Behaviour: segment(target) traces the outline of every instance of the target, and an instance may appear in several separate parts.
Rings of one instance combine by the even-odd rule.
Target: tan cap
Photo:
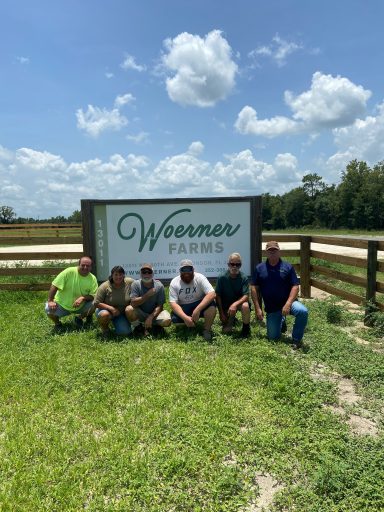
[[[267,251],[271,249],[276,249],[280,250],[280,249],[279,245],[277,241],[270,241],[266,243],[265,250]]]
[[[144,269],[148,269],[153,270],[153,268],[151,264],[149,263],[143,263],[140,268],[142,269],[140,270]]]
[[[179,266],[180,271],[183,267],[192,267],[193,269],[193,262],[191,260],[187,259],[182,259]]]

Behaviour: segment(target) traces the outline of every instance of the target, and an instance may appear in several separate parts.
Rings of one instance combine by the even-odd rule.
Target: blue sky
[[[106,199],[261,195],[261,193],[281,194],[301,184],[302,175],[315,171],[329,183],[338,183],[346,163],[355,158],[374,164],[384,158],[384,90],[382,21],[384,17],[384,3],[380,0],[326,0],[318,1],[290,0],[185,1],[125,0],[3,0],[0,19],[0,204],[13,206],[18,216],[46,217],[69,214],[80,207],[81,198]]]

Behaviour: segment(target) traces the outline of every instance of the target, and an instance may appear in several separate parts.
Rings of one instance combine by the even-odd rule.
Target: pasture
[[[198,335],[171,327],[163,337],[150,339],[136,338],[102,341],[95,324],[89,329],[75,331],[70,321],[63,333],[54,334],[42,310],[47,292],[1,292],[0,297],[0,375],[1,399],[0,408],[0,509],[6,511],[130,511],[134,512],[207,511],[253,512],[262,510],[287,511],[384,511],[384,465],[383,420],[384,394],[384,340],[380,331],[363,328],[363,310],[338,305],[332,300],[306,300],[311,314],[303,351],[293,351],[287,337],[273,344],[265,338],[265,328],[252,322],[252,337],[247,340],[222,334],[216,319],[214,341],[209,345]]]

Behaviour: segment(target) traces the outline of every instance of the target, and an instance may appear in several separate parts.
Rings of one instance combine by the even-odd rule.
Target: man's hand
[[[50,301],[49,299],[47,303],[49,308],[49,309],[54,311],[55,310],[57,309],[57,303],[54,301]]]
[[[261,308],[257,308],[256,310],[256,314],[257,318],[259,321],[263,321],[264,315],[263,310]]]
[[[116,308],[112,306],[111,307],[109,310],[110,314],[113,316],[111,317],[116,317],[120,315],[120,313],[119,309]]]
[[[82,296],[78,297],[73,303],[73,307],[78,308],[84,301],[84,297]]]
[[[194,324],[195,324],[199,321],[200,315],[200,310],[199,310],[196,308],[193,312],[191,316],[191,318]]]
[[[149,298],[155,295],[156,294],[156,290],[153,286],[153,288],[151,288],[145,293],[145,297],[148,298]]]
[[[186,317],[184,320],[185,325],[190,328],[195,327],[195,322],[194,322],[192,317]]]
[[[151,329],[153,324],[153,318],[150,314],[146,319],[144,323],[145,330]]]
[[[237,306],[234,304],[232,304],[228,309],[229,316],[235,316],[237,311]]]
[[[228,322],[228,317],[225,313],[224,311],[220,311],[219,313],[220,319],[220,321],[224,324]]]
[[[284,306],[283,305],[282,312],[283,316],[286,316],[290,314],[291,306],[291,304],[287,302]]]

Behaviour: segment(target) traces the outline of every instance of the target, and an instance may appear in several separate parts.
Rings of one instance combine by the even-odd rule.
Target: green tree
[[[3,205],[5,206],[0,206],[0,223],[7,224],[14,222],[16,218],[16,213],[13,208],[14,207],[7,206]]]
[[[302,180],[304,192],[312,199],[316,197],[320,192],[324,191],[325,187],[322,177],[315,173],[311,173],[303,176]]]
[[[308,207],[307,196],[302,187],[298,187],[290,191],[283,196],[285,214],[286,226],[295,228],[296,227],[301,227],[308,223],[309,216]]]
[[[81,223],[82,221],[82,217],[81,212],[80,210],[76,210],[68,217],[68,221],[72,223]]]
[[[340,203],[341,222],[342,226],[349,228],[360,228],[364,227],[364,200],[362,196],[362,192],[366,186],[367,178],[370,170],[366,162],[361,162],[354,160],[347,165],[346,169],[342,173],[342,181],[338,188]]]

